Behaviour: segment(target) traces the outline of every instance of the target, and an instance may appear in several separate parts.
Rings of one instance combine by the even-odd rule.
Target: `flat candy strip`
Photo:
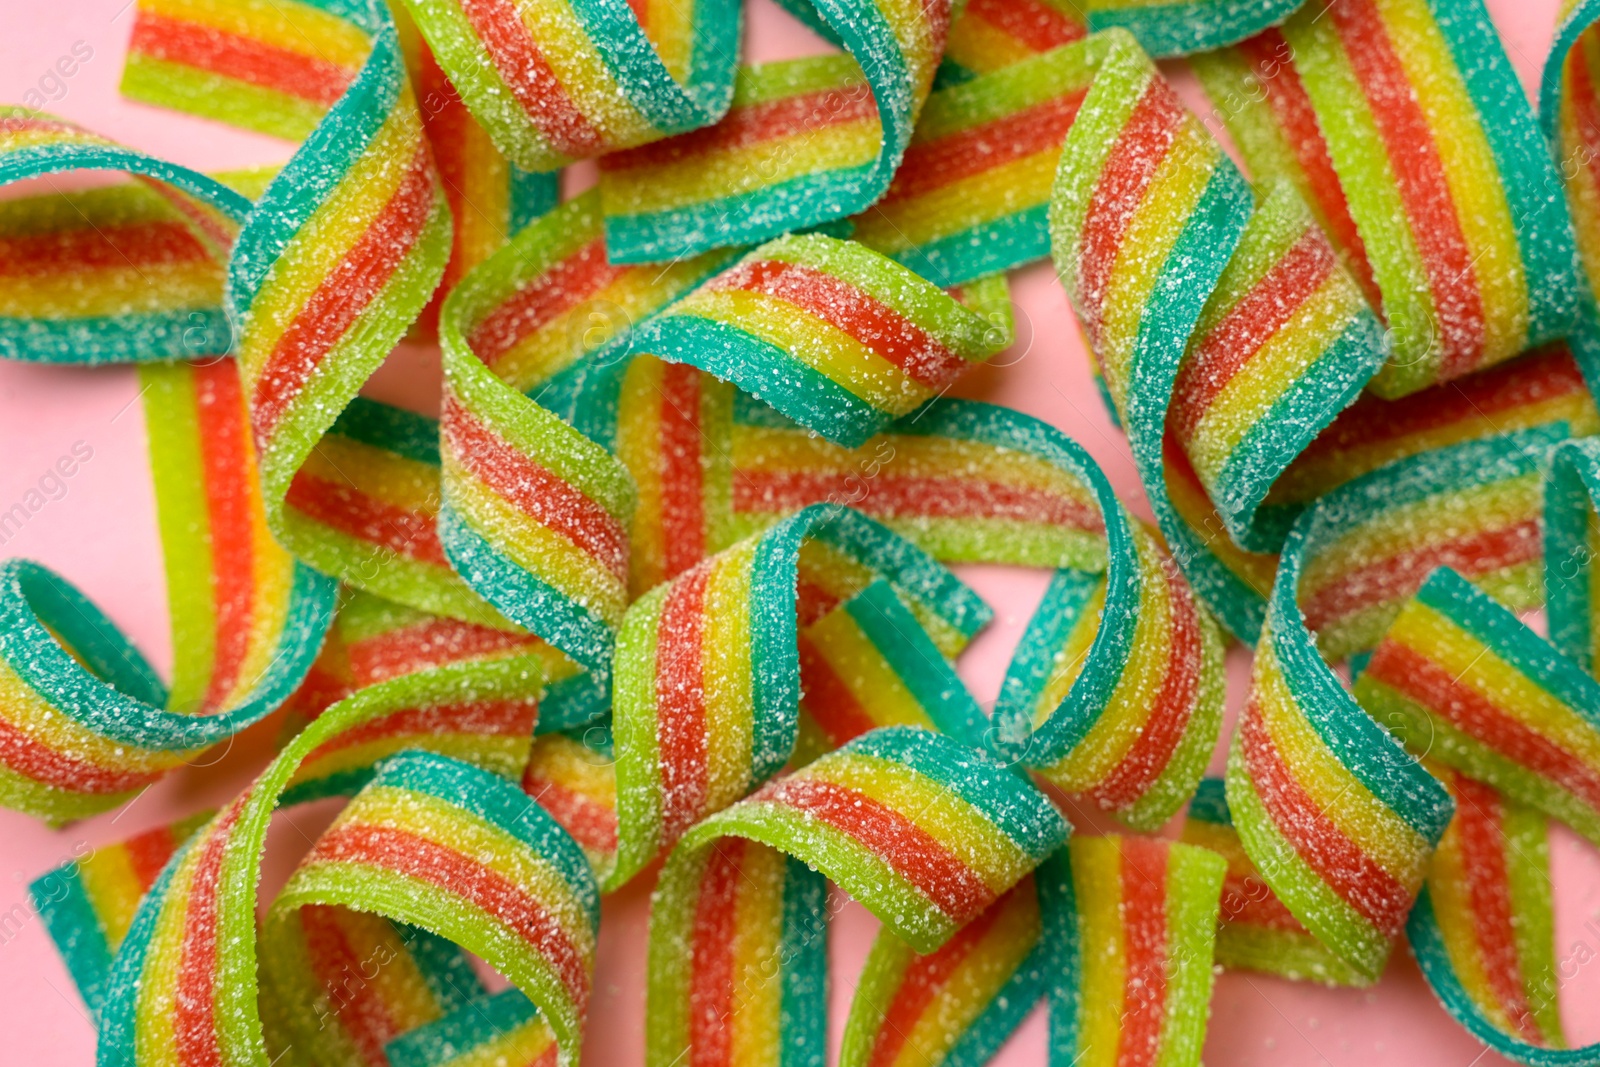
[[[1366,710],[1412,750],[1488,784],[1510,798],[1564,822],[1593,842],[1600,842],[1600,684],[1511,613],[1446,566],[1434,572],[1396,616],[1355,682],[1354,695]]]
[[[1053,257],[1129,442],[1163,534],[1196,590],[1232,631],[1249,638],[1258,630],[1263,608],[1259,565],[1238,555],[1213,522],[1260,550],[1282,535],[1281,525],[1256,530],[1253,517],[1276,476],[1369,378],[1381,352],[1375,323],[1305,210],[1288,188],[1276,188],[1257,206],[1239,173],[1130,38],[1110,34],[1099,69],[1063,150],[1050,212]],[[1186,459],[1174,463],[1174,444]]]
[[[290,696],[310,668],[334,610],[335,584],[294,560],[273,542],[264,525],[238,380],[232,363],[149,365],[141,370],[175,651],[172,683],[167,685],[107,618],[70,584],[39,564],[17,558],[0,569],[0,724],[7,740],[0,752],[0,798],[7,805],[57,823],[79,818],[122,804],[160,777],[272,712]]]
[[[1190,805],[1182,830],[1182,842],[1215,851],[1228,862],[1221,896],[1215,948],[1215,959],[1222,968],[1248,970],[1334,985],[1364,985],[1353,970],[1311,934],[1275,896],[1243,848],[1228,809],[1223,778],[1207,778],[1202,780]]]
[[[122,171],[135,179],[131,185],[7,202],[0,215],[0,358],[57,363],[122,362],[205,356],[227,351],[231,335],[221,308],[220,272],[240,223],[251,210],[250,200],[214,179],[129,149],[42,112],[0,107],[0,184],[75,170]]]
[[[619,262],[662,260],[724,246],[749,244],[858,213],[883,195],[903,157],[943,52],[952,9],[947,0],[911,5],[874,0],[813,0],[792,5],[848,55],[765,65],[741,70],[728,114],[714,127],[603,159],[601,188],[609,243]]]
[[[33,904],[63,959],[84,1003],[94,1012],[98,1007],[112,960],[125,937],[136,910],[174,852],[215,813],[209,810],[176,822],[146,830],[126,840],[92,848],[84,844],[78,857],[38,877],[28,887]]]
[[[1545,817],[1467,777],[1441,768],[1438,772],[1457,800],[1457,813],[1432,860],[1428,881],[1406,926],[1412,949],[1424,974],[1448,1011],[1481,1041],[1507,1057],[1527,1064],[1579,1064],[1600,1062],[1600,1046],[1566,1050],[1556,995],[1558,987]]]
[[[636,7],[612,0],[568,0],[518,7],[495,0],[450,0],[446,4],[409,1],[404,4],[460,97],[505,156],[530,171],[552,171],[570,162],[642,144],[715,122],[728,106],[743,9],[728,0],[710,0],[685,6],[653,1]]]
[[[870,732],[701,823],[679,843],[664,867],[652,911],[647,1062],[663,1066],[686,1052],[697,1057],[767,1049],[765,1063],[820,1062],[825,1024],[821,997],[793,987],[821,979],[826,933],[821,906],[824,874],[884,920],[886,932],[923,954],[935,952],[1063,844],[1069,828],[1041,794],[985,757],[933,732],[901,727]],[[796,954],[780,956],[783,966],[752,973],[761,936],[774,943],[799,938]],[[790,893],[814,893],[810,908],[786,913]],[[760,880],[739,877],[745,864],[773,872]],[[779,1040],[782,1035],[806,1034],[804,1043]],[[761,1006],[729,1012],[747,999]],[[803,879],[795,887],[784,871]]]
[[[920,276],[857,243],[813,234],[785,236],[762,246],[633,331],[633,347],[671,362],[687,363],[710,372],[830,440],[853,448],[943,391],[974,364],[984,361],[1010,343],[1009,331],[997,330],[988,317],[967,307]]]
[[[1164,840],[1113,836],[1075,838],[1071,845],[1072,892],[1078,917],[1073,960],[1051,998],[1051,1063],[1058,1066],[1151,1063],[1198,1066],[1204,1040],[1213,973],[1212,954],[1226,861],[1206,849]]]
[[[1262,877],[1296,918],[1365,980],[1377,978],[1425,876],[1428,857],[1446,828],[1452,807],[1449,796],[1352,697],[1326,663],[1373,646],[1427,574],[1441,564],[1458,564],[1474,579],[1516,603],[1538,602],[1529,570],[1537,565],[1540,467],[1560,439],[1561,427],[1459,445],[1405,460],[1355,481],[1322,499],[1298,521],[1285,547],[1266,628],[1256,656],[1251,696],[1232,746],[1226,797],[1241,841]]]
[[[702,820],[738,800],[786,764],[796,743],[802,671],[797,623],[819,596],[836,603],[868,585],[876,574],[893,584],[938,649],[941,638],[964,642],[990,618],[987,607],[942,566],[872,521],[837,505],[817,505],[803,510],[765,534],[736,545],[643,596],[631,606],[618,635],[613,725],[617,750],[619,849],[613,864],[601,868],[600,882],[609,889],[621,884]],[[875,701],[893,702],[893,690],[871,694]],[[959,689],[942,699],[972,699]]]
[[[267,929],[297,920],[296,911],[310,905],[333,905],[381,915],[431,931],[474,953],[512,979],[544,1011],[562,1045],[562,1063],[575,1062],[590,974],[599,897],[580,849],[512,781],[434,752],[420,751],[387,761],[308,857],[269,914]],[[330,709],[293,739],[255,781],[170,863],[136,916],[107,986],[99,1055],[101,1064],[253,1062],[263,1058],[263,1015],[297,1025],[282,999],[257,995],[256,889],[267,822],[310,755],[341,746],[342,739],[424,704],[441,706],[470,697],[483,665],[444,667],[364,689]],[[312,979],[296,967],[286,976],[273,952],[292,949],[293,940],[262,943],[263,959],[275,975],[272,993]],[[407,744],[415,749],[449,748],[449,738],[428,730]],[[300,1014],[299,1027],[314,1025],[314,1018]],[[515,774],[520,761],[496,769]]]
[[[1102,42],[1046,52],[931,94],[924,108],[903,160],[886,192],[855,220],[854,238],[892,257],[939,285],[947,287],[1043,258],[1049,254],[1048,206],[1060,148],[1088,89]]]
[[[1059,905],[1063,895],[1070,899],[1070,868],[1064,851],[1058,851],[936,951],[919,955],[889,932],[879,933],[863,967],[842,1040],[839,1063],[853,1067],[954,1067],[987,1063],[1035,1005],[1059,979],[1060,946],[1071,938],[1076,916]]]
[[[1562,182],[1539,146],[1535,123],[1482,4],[1446,5],[1423,0],[1362,0],[1305,6],[1278,31],[1241,46],[1221,119],[1241,132],[1240,143],[1258,179],[1294,177],[1315,192],[1334,239],[1370,265],[1392,341],[1388,365],[1373,385],[1382,395],[1397,396],[1486,367],[1569,332],[1576,307],[1571,229],[1557,194]],[[1295,157],[1287,174],[1276,168]]]

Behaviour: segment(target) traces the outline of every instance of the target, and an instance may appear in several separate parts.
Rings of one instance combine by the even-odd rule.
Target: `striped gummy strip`
[[[1481,1041],[1510,1058],[1531,1064],[1587,1062],[1600,1052],[1595,1046],[1563,1054],[1565,1046],[1557,996],[1558,984],[1545,816],[1460,773],[1432,765],[1457,801],[1456,814],[1432,861],[1427,883],[1406,926],[1412,949],[1424,974],[1448,1011]]]
[[[1070,868],[1065,851],[1058,851],[933,953],[918,954],[890,933],[879,933],[863,967],[842,1040],[839,1061],[842,1067],[931,1067],[987,1062],[1057,980],[1061,945],[1071,939],[1076,916],[1060,902],[1071,899]]]
[[[320,1049],[351,1036],[342,1023],[346,1012],[369,1038],[391,1032],[353,1004],[338,1006],[342,1026],[319,1031],[316,1006],[327,1008],[326,970],[305,966],[307,908],[346,909],[425,929],[481,958],[506,976],[538,1006],[558,1039],[561,1065],[575,1063],[590,982],[600,900],[580,847],[511,780],[450,756],[450,734],[422,731],[405,746],[417,750],[384,761],[307,857],[268,913],[259,945],[255,931],[257,888],[267,823],[308,758],[428,700],[440,706],[467,691],[461,669],[448,667],[364,688],[318,717],[170,863],[139,909],[115,961],[102,1008],[101,1052],[113,1062],[194,1064],[236,1061],[261,1045],[264,1021],[279,1044]],[[359,1045],[344,1045],[353,1059],[308,1057],[314,1063],[359,1062]],[[262,997],[255,962],[259,955],[269,986]],[[434,1019],[457,1003],[438,1000],[431,1015]],[[522,761],[494,768],[515,775]]]
[[[9,560],[0,571],[0,795],[6,805],[58,823],[80,818],[121,804],[166,773],[277,709],[306,676],[334,611],[335,584],[296,561],[273,542],[265,527],[239,383],[231,362],[198,365],[176,363],[141,368],[174,648],[171,684],[161,680],[146,660],[85,596],[47,568],[25,560]]]
[[[876,574],[892,584],[937,654],[941,637],[963,642],[989,620],[989,609],[948,571],[874,522],[837,505],[816,505],[803,510],[765,534],[733,546],[640,598],[629,610],[618,636],[613,709],[617,751],[618,850],[613,868],[601,870],[600,880],[608,889],[622,884],[693,826],[736,801],[779,770],[789,759],[797,737],[802,660],[798,626],[819,594],[834,601],[850,599],[822,583],[865,588]],[[931,695],[954,703],[970,717],[970,696],[958,686]],[[889,714],[897,693],[891,688],[867,693],[880,710],[872,718]]]
[[[1600,659],[1599,629],[1594,624],[1595,605],[1600,602],[1594,559],[1600,551],[1600,514],[1595,510],[1600,496],[1600,449],[1594,441],[1577,440],[1557,448],[1545,484],[1544,513],[1544,541],[1547,624],[1550,641],[1562,654],[1593,676]]]
[[[84,1003],[95,1013],[114,957],[128,931],[137,908],[174,852],[197,830],[209,821],[214,812],[206,811],[165,826],[152,828],[119,842],[91,848],[85,845],[79,857],[38,877],[28,886],[31,900],[62,957]]]
[[[443,501],[438,532],[448,560],[474,589],[497,608],[591,670],[607,672],[614,629],[628,604],[629,523],[636,494],[625,467],[602,445],[522,392],[534,390],[568,367],[582,371],[591,357],[603,371],[629,335],[594,326],[597,315],[605,326],[641,319],[708,274],[715,263],[703,257],[660,269],[613,266],[607,261],[594,194],[570,202],[523,230],[510,245],[485,263],[453,294],[440,317],[446,381],[441,440]]]
[[[1052,993],[1051,1028],[1052,1063],[1094,1065],[1170,1064],[1197,1067],[1204,1041],[1213,974],[1213,948],[1226,862],[1206,849],[1165,840],[1114,836],[1074,838],[1070,846],[1072,893],[1077,919],[1076,939],[1064,951],[1072,958],[1063,971],[1075,981],[1059,981]]]
[[[714,126],[603,158],[599,164],[608,243],[619,262],[665,260],[718,247],[746,245],[855,214],[882,197],[901,164],[944,49],[952,7],[946,0],[910,5],[880,0],[826,0],[799,6],[804,18],[842,47],[845,54],[744,67],[735,78],[729,112]]]
[[[463,949],[440,936],[377,914],[312,903],[275,925],[270,957],[274,962],[291,959],[297,970],[288,989],[282,988],[273,970],[263,972],[263,996],[290,1020],[303,1011],[305,1023],[315,1023],[314,1036],[305,1024],[285,1026],[285,1036],[296,1044],[301,1062],[388,1067],[385,1046],[399,1036],[430,1025],[482,997],[485,991]]]
[[[633,346],[670,362],[688,363],[730,382],[803,425],[846,447],[857,447],[896,418],[908,414],[945,389],[974,364],[987,359],[1010,343],[1010,334],[916,274],[858,243],[815,234],[785,236],[751,251],[744,258],[633,331]]]
[[[820,993],[825,972],[826,922],[824,876],[852,894],[883,921],[885,932],[921,954],[934,953],[981,917],[1066,840],[1068,827],[1050,803],[1020,776],[1006,774],[997,764],[936,732],[902,727],[874,730],[702,822],[681,841],[663,868],[651,915],[646,1061],[659,1067],[687,1054],[696,1062],[820,1063],[826,1031],[825,1000]]]
[[[1143,48],[1153,56],[1168,57],[1214,50],[1248,38],[1282,20],[1299,8],[1303,0],[1155,0],[1085,0],[1084,9],[1089,32],[1098,32],[1113,28],[1121,28],[1133,34]]]
[[[1349,257],[1369,264],[1392,341],[1389,363],[1373,384],[1385,396],[1399,395],[1494,364],[1569,332],[1575,306],[1572,233],[1556,191],[1562,183],[1538,142],[1534,118],[1481,2],[1447,7],[1424,0],[1361,0],[1355,3],[1306,5],[1279,30],[1242,45],[1213,83],[1228,101],[1219,110],[1259,178],[1289,177],[1309,192]]]
[[[1600,683],[1564,657],[1512,613],[1446,566],[1434,572],[1396,616],[1357,679],[1353,693],[1364,708],[1411,749],[1490,785],[1510,798],[1563,821],[1591,841],[1600,841]]]
[[[454,0],[438,4],[407,1],[404,5],[462,100],[507,158],[530,171],[552,171],[574,161],[646,143],[715,122],[729,106],[741,11],[732,0],[706,0],[688,5],[651,0],[616,10],[566,2],[536,9],[516,6],[501,0]]]
[[[1046,257],[1050,249],[1046,216],[1061,146],[1089,87],[1097,44],[1053,50],[933,93],[923,110],[903,160],[886,192],[856,219],[855,239],[892,257],[937,284],[951,286]]]
[[[1182,842],[1219,853],[1228,864],[1221,895],[1214,956],[1220,967],[1276,974],[1292,979],[1342,986],[1364,984],[1359,975],[1308,931],[1272,892],[1243,848],[1228,809],[1223,778],[1203,778],[1190,805],[1182,830]]]
[[[1452,807],[1449,795],[1397,742],[1353,697],[1326,663],[1374,646],[1430,572],[1442,564],[1460,563],[1476,580],[1503,595],[1529,600],[1528,568],[1537,564],[1540,469],[1565,429],[1556,427],[1452,446],[1396,463],[1331,493],[1300,518],[1285,547],[1263,640],[1257,650],[1250,697],[1236,734],[1227,774],[1227,800],[1240,840],[1264,880],[1291,913],[1365,982],[1377,978],[1423,882],[1429,857],[1446,827]],[[1364,673],[1357,686],[1372,685]]]
[[[940,89],[985,74],[1082,39],[1087,32],[1082,11],[1069,0],[970,0],[953,20],[935,85]]]
[[[509,989],[468,1003],[446,1016],[391,1040],[383,1049],[389,1067],[476,1067],[483,1064],[498,1064],[507,1067],[555,1067],[559,1050],[549,1027],[528,998],[517,989]]]
[[[1249,637],[1257,632],[1266,607],[1261,590],[1266,562],[1238,550],[1271,551],[1286,532],[1277,509],[1257,515],[1276,477],[1357,392],[1378,365],[1382,349],[1377,324],[1292,188],[1274,186],[1258,204],[1231,162],[1126,33],[1112,31],[1097,39],[1099,54],[1092,84],[1065,142],[1050,209],[1052,255],[1131,449],[1162,532],[1199,594],[1232,632]]]
[[[240,223],[251,211],[250,200],[215,179],[119,145],[52,116],[18,107],[0,106],[0,185],[38,176],[78,170],[125,172],[133,181],[119,186],[8,201],[0,210],[0,358],[57,363],[127,362],[213,355],[228,349],[231,334],[221,308],[220,272]]]

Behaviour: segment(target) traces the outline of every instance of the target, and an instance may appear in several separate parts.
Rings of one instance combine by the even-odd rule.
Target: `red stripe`
[[[235,362],[226,360],[195,368],[196,406],[211,557],[211,581],[215,621],[215,642],[210,675],[200,711],[209,713],[221,710],[240,678],[254,625],[254,506],[256,487],[250,475],[254,462],[248,451],[246,412]]]
[[[1145,724],[1121,761],[1086,796],[1103,810],[1120,810],[1132,806],[1165,772],[1183,738],[1199,698],[1202,647],[1197,610],[1188,587],[1178,574],[1176,566],[1169,559],[1163,569],[1173,612],[1168,659],[1162,683]]]
[[[390,870],[437,887],[479,909],[512,930],[549,964],[577,1007],[580,1019],[585,1014],[591,988],[587,963],[556,916],[520,886],[473,857],[399,829],[350,822],[327,831],[304,861],[355,863]]]
[[[1461,868],[1467,880],[1479,960],[1498,1003],[1524,1040],[1541,1046],[1547,1043],[1527,1000],[1517,945],[1506,850],[1510,842],[1505,839],[1500,798],[1495,790],[1456,773],[1450,785],[1458,800],[1453,830],[1459,835]]]
[[[621,524],[597,502],[502,439],[447,391],[444,400],[441,424],[446,441],[457,460],[497,494],[539,524],[563,536],[596,561],[619,581],[625,581],[628,573],[628,541]]]
[[[129,791],[157,780],[163,771],[135,771],[116,767],[104,767],[66,752],[55,750],[29,737],[0,715],[0,762],[18,774],[47,786],[80,793],[105,795]]]
[[[707,287],[713,290],[737,289],[777,298],[843,331],[924,386],[936,390],[967,369],[967,362],[900,312],[844,280],[812,267],[775,260],[757,260],[741,264],[712,280]]]
[[[658,437],[658,468],[660,474],[662,541],[665,567],[664,579],[672,579],[694,566],[707,556],[702,454],[705,443],[701,420],[701,372],[688,364],[664,364],[660,386]]]
[[[877,119],[876,101],[867,82],[861,82],[848,86],[823,89],[732,108],[714,125],[599,158],[600,171],[614,173],[653,167],[665,167],[718,151],[729,151],[750,147],[796,134],[813,133],[839,125]]]
[[[171,1010],[174,1043],[179,1063],[186,1067],[222,1067],[214,999],[218,977],[217,938],[217,909],[222,865],[247,793],[228,807],[204,841],[199,843],[200,851],[188,889],[184,929],[180,945],[175,997]]]
[[[803,569],[797,581],[796,600],[796,611],[798,624],[802,629],[814,623],[838,606],[845,598],[807,578]]]
[[[735,961],[738,899],[742,872],[740,866],[746,850],[746,842],[739,837],[720,839],[710,850],[696,901],[692,937],[690,983],[688,992],[690,1067],[731,1067]]]
[[[611,853],[617,849],[617,816],[613,809],[559,783],[537,776],[534,766],[530,763],[522,782],[523,788],[584,848],[603,853]]]
[[[1529,727],[1463,683],[1454,674],[1421,653],[1393,639],[1385,639],[1375,651],[1367,668],[1373,678],[1443,719],[1490,749],[1554,782],[1591,808],[1600,808],[1600,775],[1577,755]]]
[[[1086,35],[1086,26],[1063,11],[1036,0],[970,0],[962,17],[979,19],[992,25],[1034,52],[1044,52],[1080,39]]]
[[[258,447],[263,451],[271,435],[318,365],[374,300],[410,252],[434,212],[435,194],[431,157],[425,139],[419,141],[408,170],[388,202],[340,262],[321,283],[279,339],[254,386],[252,411]]]
[[[1092,339],[1097,339],[1102,316],[1102,307],[1122,240],[1155,173],[1172,148],[1185,111],[1163,79],[1156,77],[1149,83],[1120,132],[1103,167],[1086,212],[1081,234],[1079,277],[1086,329]]]
[[[449,565],[438,536],[435,515],[406,509],[368,494],[353,484],[341,484],[317,477],[302,470],[295,474],[285,497],[286,505],[312,521],[410,559],[441,566]]]
[[[607,147],[604,138],[563,88],[528,30],[516,5],[508,0],[461,0],[460,7],[504,82],[528,119],[561,155],[586,157]]]
[[[1473,369],[1483,357],[1484,315],[1471,253],[1461,228],[1431,128],[1388,36],[1383,20],[1372,0],[1344,0],[1325,9],[1342,40],[1350,67],[1362,86],[1384,146],[1432,294],[1441,332],[1440,377],[1451,378]]]
[[[1117,1060],[1118,1067],[1152,1067],[1160,1057],[1162,1032],[1165,1020],[1168,956],[1166,911],[1169,846],[1165,841],[1124,837],[1119,840],[1121,905],[1120,910],[1124,927],[1124,965],[1122,999],[1122,1024]]]
[[[1264,345],[1289,324],[1338,267],[1335,257],[1320,230],[1309,227],[1248,292],[1243,295],[1202,339],[1199,345],[1183,360],[1174,387],[1170,418],[1181,438],[1192,439],[1209,408],[1242,369],[1251,362]]]
[[[1104,532],[1103,518],[1092,505],[1046,490],[966,477],[920,477],[884,472],[870,479],[854,471],[797,471],[739,470],[733,481],[733,505],[735,512],[786,513],[819,501],[844,499],[862,512],[881,518],[931,517],[963,519],[987,518],[1052,525],[1094,533]]]
[[[1301,602],[1307,626],[1314,631],[1376,605],[1412,595],[1435,568],[1448,565],[1470,578],[1531,561],[1541,556],[1539,519],[1531,518],[1506,526],[1408,550],[1364,567],[1355,567],[1333,579]]]
[[[1230,872],[1226,877],[1222,893],[1220,914],[1223,922],[1262,927],[1268,929],[1307,934],[1306,929],[1264,882],[1257,875],[1239,876]]]
[[[124,842],[122,846],[137,885],[142,892],[148,891],[178,846],[171,826],[163,826],[138,834]]]
[[[787,805],[806,815],[843,831],[901,875],[945,915],[961,925],[993,903],[995,896],[979,874],[927,832],[903,814],[858,791],[827,780],[797,776],[773,781],[751,796],[755,800]]]
[[[1373,308],[1382,311],[1382,299],[1362,240],[1352,217],[1313,107],[1294,64],[1294,50],[1275,27],[1237,44],[1241,54],[1251,63],[1266,100],[1305,179],[1310,197],[1318,208],[1324,230],[1346,254],[1346,263]]]
[[[901,200],[926,195],[964,178],[981,174],[1042,151],[1060,148],[1088,90],[1080,89],[975,127],[909,147],[888,191],[878,202],[879,207]]]
[[[331,107],[342,95],[357,72],[333,63],[268,44],[251,37],[165,17],[139,9],[130,42],[129,52],[192,68],[292,96],[323,107]]]
[[[1241,723],[1243,750],[1252,784],[1277,831],[1321,880],[1385,937],[1393,938],[1400,932],[1412,903],[1412,893],[1382,868],[1329,819],[1306,792],[1283,761],[1268,732],[1253,692]]]
[[[803,710],[815,721],[836,747],[880,725],[858,701],[846,682],[837,675],[809,637],[802,633],[797,637]]]
[[[340,1026],[355,1045],[363,1061],[376,1067],[388,1067],[384,1045],[400,1031],[384,1002],[363,971],[377,962],[358,958],[338,921],[340,911],[332,906],[312,905],[300,909],[300,919],[313,975],[325,992]]]
[[[1030,874],[995,904],[958,931],[942,946],[932,954],[912,956],[886,1008],[865,1067],[894,1067],[912,1032],[953,976],[973,953],[979,949],[1007,909],[1015,905],[1028,906],[1036,891]]]
[[[128,270],[172,264],[211,262],[211,255],[183,223],[175,221],[157,221],[117,224],[96,224],[85,221],[83,226],[32,235],[0,236],[0,277],[36,278],[47,275],[69,275],[81,272],[112,269]]]
[[[1574,358],[1565,344],[1556,344],[1471,375],[1389,401],[1366,392],[1330,424],[1303,453],[1297,465],[1335,456],[1337,452],[1418,435],[1471,419],[1488,419],[1500,413],[1571,395],[1587,396],[1586,386]]]
[[[675,840],[704,814],[708,769],[708,749],[702,648],[705,602],[713,566],[709,560],[679,578],[668,590],[657,628],[655,706],[662,792],[663,845]]]
[[[350,643],[346,648],[352,681],[358,686],[366,686],[400,675],[501,652],[532,650],[540,644],[539,639],[529,634],[510,632],[452,619],[435,618]]]
[[[545,270],[534,282],[521,288],[487,315],[468,335],[468,345],[486,364],[493,366],[500,356],[556,318],[622,277],[629,268],[607,263],[603,239],[597,238]]]

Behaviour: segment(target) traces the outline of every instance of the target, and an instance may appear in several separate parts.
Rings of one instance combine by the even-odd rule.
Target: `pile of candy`
[[[277,172],[204,176],[34,111],[0,108],[0,183],[78,170],[123,171],[125,183],[0,202],[0,356],[21,361],[140,364],[177,659],[168,683],[87,598],[45,567],[17,559],[0,566],[0,803],[57,824],[106,811],[243,728],[282,712],[281,747],[227,806],[81,858],[35,882],[33,896],[98,1022],[101,1066],[576,1064],[591,996],[601,898],[659,862],[649,942],[649,1064],[822,1064],[829,880],[882,920],[843,1030],[845,1065],[982,1064],[1041,999],[1050,1003],[1053,1064],[1198,1064],[1215,964],[1352,987],[1376,981],[1402,934],[1447,1010],[1485,1044],[1525,1064],[1600,1064],[1600,1046],[1566,1050],[1555,996],[1547,820],[1600,836],[1600,412],[1600,0],[1567,4],[1534,116],[1480,0],[1092,0],[1085,15],[1065,0],[785,0],[838,54],[740,68],[738,0],[402,0],[140,0],[122,89],[131,97],[300,141]],[[1051,256],[1153,509],[1153,526],[1128,513],[1088,453],[1049,424],[945,391],[1012,341],[1006,271]],[[977,560],[1054,570],[988,716],[952,667],[991,612],[944,564]],[[265,833],[276,809],[333,795],[349,802],[272,902],[257,901]],[[439,341],[445,374],[439,421],[357,395],[405,336]],[[1255,647],[1254,672],[1223,780],[1201,778],[1222,726],[1224,632]],[[1215,106],[1204,121],[1186,108],[1150,57],[1186,56]],[[1069,840],[1061,800],[1105,811],[1130,833]],[[598,188],[558,205],[556,170],[592,157]],[[383,978],[351,994],[340,975],[375,958]],[[514,987],[488,995],[471,955]],[[1546,606],[1548,640],[1514,612]],[[1182,841],[1153,835],[1188,806]],[[1249,178],[1211,134],[1226,127]]]

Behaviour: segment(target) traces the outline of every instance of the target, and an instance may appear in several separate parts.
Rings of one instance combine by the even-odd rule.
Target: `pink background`
[[[42,560],[75,581],[164,668],[171,659],[135,371],[123,368],[73,370],[0,363],[0,512],[19,499],[78,441],[94,450],[59,497],[41,510],[0,551]],[[95,1033],[69,977],[27,901],[26,882],[78,853],[229,799],[267,757],[266,737],[246,733],[210,763],[169,777],[123,809],[55,832],[15,813],[0,810],[0,917],[13,916],[0,936],[0,1061],[19,1064],[92,1063]],[[1501,1063],[1443,1014],[1403,948],[1383,981],[1369,992],[1334,991],[1239,972],[1218,977],[1205,1056],[1212,1065],[1487,1065]],[[292,149],[287,143],[120,100],[115,89],[132,21],[131,0],[0,0],[0,101],[18,102],[37,88],[55,112],[148,151],[204,170],[283,161]],[[1016,407],[1065,429],[1088,448],[1135,511],[1149,515],[1124,440],[1109,424],[1091,383],[1076,326],[1048,267],[1040,264],[1014,276],[1019,339],[1011,350],[961,383],[958,393]],[[606,902],[593,1010],[583,1063],[594,1067],[642,1064],[644,950],[649,886],[637,883]],[[1557,900],[1556,951],[1569,1036],[1575,1043],[1600,1039],[1600,945],[1600,856],[1558,826],[1551,844]],[[1012,647],[1044,587],[1041,573],[994,567],[969,567],[962,572],[997,609],[997,620],[962,660],[961,671],[985,705],[993,700]],[[1557,0],[1489,0],[1514,62],[1530,88],[1550,39]],[[832,937],[832,1014],[835,1040],[876,921],[852,902],[839,914]],[[817,52],[824,46],[768,0],[751,0],[746,54],[767,60]],[[426,351],[403,351],[368,389],[380,397],[430,411],[436,402],[437,358]],[[273,832],[265,889],[273,889],[338,805],[331,803],[287,811]],[[1044,1012],[1036,1011],[997,1061],[1008,1067],[1044,1063]],[[70,79],[54,83],[47,72],[80,41],[94,51]],[[1235,647],[1230,658],[1230,710],[1240,703],[1249,654]],[[580,171],[568,187],[588,183]]]

